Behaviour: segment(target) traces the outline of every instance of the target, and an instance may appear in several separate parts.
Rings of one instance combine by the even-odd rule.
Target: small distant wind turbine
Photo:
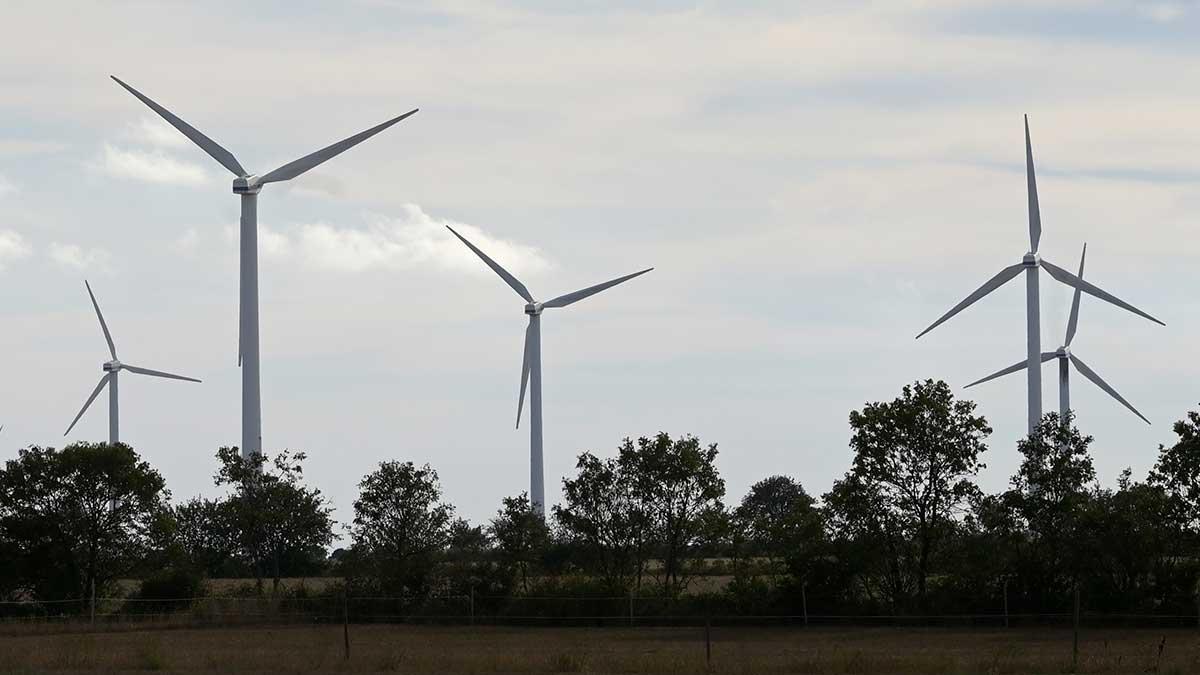
[[[106,372],[64,434],[68,434],[102,390],[107,384],[109,393],[109,444],[119,443],[118,390],[118,373],[122,370],[149,376],[197,382],[201,380],[126,364],[118,360],[113,340],[89,284],[85,281],[86,286],[113,360],[104,363],[101,368]]]
[[[1161,321],[1040,257],[1038,251],[1041,233],[1041,221],[1028,121],[1026,116],[1025,133],[1030,251],[1024,255],[1022,262],[1005,268],[919,334],[918,339],[939,325],[1025,271],[1027,286],[1027,358],[1025,362],[1028,381],[1028,432],[1033,433],[1041,419],[1042,399],[1040,366],[1043,360],[1040,341],[1039,269],[1044,268],[1051,277],[1080,291],[1087,293],[1161,325],[1166,325]]]
[[[541,368],[540,317],[544,308],[561,308],[651,271],[650,268],[542,302],[538,302],[521,282],[452,228],[447,228],[505,281],[526,303],[524,311],[529,317],[525,340],[517,418],[518,429],[527,385],[529,385],[531,409],[530,462],[530,496],[533,507],[539,514],[545,516],[543,454]]]
[[[1070,369],[1072,365],[1084,376],[1148,424],[1151,422],[1135,408],[1093,370],[1073,353],[1070,347],[1077,330],[1081,297],[1081,291],[1075,288],[1064,345],[1053,352],[1042,352],[1041,357],[1042,364],[1056,358],[1059,363],[1059,418],[1065,425],[1070,409],[1070,390],[1069,381]],[[1026,367],[1026,359],[963,387],[968,388],[1018,371]],[[1077,277],[1083,278],[1086,253],[1086,243],[1084,245]]]
[[[234,175],[233,192],[241,196],[240,251],[239,363],[242,367],[242,437],[241,452],[244,459],[261,452],[261,392],[260,385],[257,232],[257,196],[265,184],[293,179],[416,113],[415,109],[273,170],[261,176],[251,174],[243,168],[233,154],[187,123],[113,75],[113,80],[145,104]]]

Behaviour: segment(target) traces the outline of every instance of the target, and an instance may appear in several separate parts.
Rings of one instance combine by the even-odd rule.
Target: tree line
[[[614,453],[583,452],[562,486],[561,502],[543,519],[524,493],[505,498],[487,523],[468,523],[445,498],[435,468],[399,460],[383,462],[360,481],[350,523],[336,523],[328,499],[305,479],[303,452],[242,458],[237,448],[219,448],[213,480],[223,495],[174,503],[161,475],[128,445],[79,443],[62,448],[25,447],[0,470],[0,591],[10,599],[53,600],[119,594],[121,579],[141,579],[133,593],[146,599],[201,596],[210,578],[244,578],[246,594],[284,594],[280,579],[301,576],[335,576],[337,591],[358,596],[422,598],[468,594],[497,603],[513,598],[618,597],[661,598],[746,613],[795,613],[811,604],[821,612],[909,614],[993,612],[1004,602],[1015,612],[1064,612],[1077,588],[1093,611],[1195,615],[1200,594],[1200,413],[1190,412],[1175,425],[1176,443],[1159,447],[1154,468],[1138,481],[1127,468],[1110,488],[1099,483],[1089,450],[1092,438],[1053,413],[1016,446],[1021,461],[1006,490],[988,494],[977,483],[992,430],[971,401],[956,399],[944,382],[928,380],[906,385],[894,400],[867,404],[849,415],[851,465],[825,493],[816,497],[791,476],[775,475],[756,482],[737,504],[728,503],[716,445],[664,433],[621,442]],[[349,544],[330,551],[340,528]]]

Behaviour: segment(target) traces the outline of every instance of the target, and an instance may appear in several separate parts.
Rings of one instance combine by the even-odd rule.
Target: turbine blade
[[[915,337],[918,339],[939,325],[1017,276],[1023,268],[1023,264],[1017,264],[1006,267],[936,321]]]
[[[531,365],[531,354],[533,346],[532,341],[532,316],[530,322],[527,327],[525,341],[521,376],[521,380],[516,427],[518,429],[520,422]]]
[[[1084,376],[1123,405],[1148,424],[1152,423],[1145,417],[1108,384],[1096,373],[1074,354],[1070,354],[1070,360],[1079,371]]]
[[[1037,191],[1034,163],[1027,115],[1025,115],[1025,133],[1027,176],[1027,183],[1029,218],[1029,228],[1031,252],[1037,253],[1039,247],[1041,232],[1040,208]]]
[[[248,173],[230,152],[190,125],[115,76],[110,76],[113,80],[140,100],[183,134],[228,170],[239,177],[246,177]]]
[[[117,358],[114,343],[110,333],[91,288],[89,283],[85,279],[85,286],[87,289],[96,313],[113,360]]]
[[[1165,326],[1163,322],[1110,294],[1094,285],[1047,261],[1042,259],[1041,264],[1051,276],[1063,283],[1076,288],[1156,323]]]
[[[111,373],[106,373],[100,380],[98,384],[89,397],[66,431],[64,433],[64,437],[70,432],[88,408],[111,378]]]
[[[134,373],[157,377],[181,380],[200,383],[201,380],[189,377],[138,367],[126,364],[122,364],[122,368]]]
[[[1065,345],[1069,347],[1076,333],[1082,292],[1079,288],[1075,288],[1073,298],[1065,342]],[[1084,266],[1086,255],[1086,243],[1084,243],[1077,277],[1082,279],[1084,275]]]
[[[524,285],[512,275],[504,269],[497,263],[476,247],[451,227],[446,227],[461,241],[479,257],[527,302],[534,302],[532,295]]]
[[[542,304],[545,308],[565,307],[607,289],[653,270],[655,268],[649,268],[644,270],[617,278],[603,283],[557,297]]]
[[[418,108],[310,154],[275,169],[261,177],[260,183],[276,182],[289,180],[298,176],[321,164],[416,113]]]
[[[1027,360],[1024,359],[1012,365],[994,373],[964,386],[964,389],[1010,374],[1023,370],[1027,367]],[[1041,362],[1043,363],[1055,357],[1055,353],[1051,352],[1044,352],[1041,356]]]

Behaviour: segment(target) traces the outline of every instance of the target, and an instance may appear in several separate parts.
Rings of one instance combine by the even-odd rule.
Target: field
[[[351,659],[345,659],[341,626],[316,627],[164,630],[0,637],[0,673],[153,671],[201,673],[245,672],[560,673],[1071,673],[1071,632],[1060,629],[985,630],[846,628],[712,628],[712,667],[706,665],[704,628],[533,628],[385,626],[351,626]],[[1081,639],[1079,673],[1200,673],[1200,633],[1194,630],[1125,630],[1086,631]]]

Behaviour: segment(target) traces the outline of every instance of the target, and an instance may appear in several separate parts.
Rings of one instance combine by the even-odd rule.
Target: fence
[[[210,597],[163,600],[100,598],[85,600],[0,602],[0,633],[100,630],[159,629],[252,625],[275,626],[327,624],[407,624],[636,627],[673,626],[912,627],[945,627],[991,629],[1051,626],[1069,627],[1076,623],[1086,628],[1115,627],[1200,628],[1197,615],[1133,613],[1073,612],[1021,613],[994,612],[931,614],[745,613],[734,612],[730,606],[694,598],[515,596],[491,596],[471,594],[419,598],[387,597]]]

